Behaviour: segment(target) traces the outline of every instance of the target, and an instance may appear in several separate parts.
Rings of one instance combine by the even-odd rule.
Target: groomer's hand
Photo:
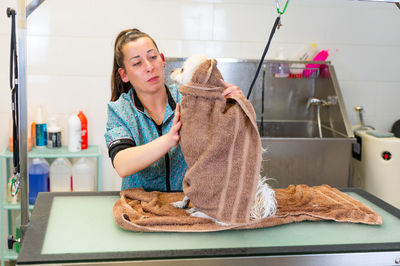
[[[226,98],[230,98],[236,96],[240,97],[244,97],[244,95],[242,91],[239,87],[225,81],[221,79],[220,78],[221,83],[225,89],[222,93],[222,95],[226,97]]]
[[[175,146],[179,143],[180,139],[180,135],[179,131],[181,127],[182,124],[180,120],[180,105],[181,104],[177,103],[174,116],[173,123],[173,124],[170,130],[166,135],[168,139],[168,141],[171,146],[171,148]]]

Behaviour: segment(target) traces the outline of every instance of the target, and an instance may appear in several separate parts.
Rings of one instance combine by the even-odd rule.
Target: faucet
[[[319,137],[322,138],[322,130],[320,114],[320,107],[323,106],[327,107],[332,106],[337,104],[338,100],[337,96],[329,96],[324,100],[317,98],[310,98],[307,103],[307,109],[308,109],[312,106],[317,106],[317,118],[319,133]]]
[[[318,129],[319,137],[322,138],[322,134],[321,117],[321,106],[325,106],[328,107],[337,104],[338,100],[337,96],[329,96],[324,100],[323,100],[316,98],[312,98],[308,99],[307,104],[307,109],[308,109],[312,106],[317,106],[317,115]]]
[[[360,124],[360,126],[354,129],[354,131],[363,130],[370,130],[370,129],[374,130],[375,128],[372,126],[366,125],[363,116],[364,108],[361,106],[357,106],[354,108],[357,113],[358,111],[358,116]]]
[[[322,138],[322,134],[321,117],[321,106],[325,106],[327,107],[332,106],[337,104],[338,100],[337,96],[329,96],[324,100],[323,100],[316,98],[312,98],[308,99],[307,104],[307,109],[308,109],[312,106],[317,106],[317,117],[318,127],[319,137]],[[330,115],[329,118],[330,120]]]
[[[309,107],[312,106],[316,105],[319,106],[332,106],[337,104],[338,100],[337,96],[328,96],[325,100],[317,98],[310,98],[307,103],[307,109],[311,108]]]
[[[318,106],[322,104],[322,100],[321,100],[317,98],[310,98],[307,103],[307,109],[308,109],[312,106],[318,105],[316,106]]]
[[[317,98],[310,98],[307,103],[307,109],[308,109],[312,106],[317,106],[317,118],[319,133],[319,137],[322,138],[322,132],[320,116],[320,108],[323,103],[323,101]]]

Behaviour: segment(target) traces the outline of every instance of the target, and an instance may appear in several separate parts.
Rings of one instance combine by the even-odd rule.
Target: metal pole
[[[17,22],[18,50],[19,54],[18,58],[19,70],[19,75],[18,79],[19,89],[18,103],[19,119],[18,123],[19,129],[19,146],[20,170],[21,186],[20,190],[21,198],[21,244],[29,221],[28,213],[29,209],[28,194],[28,160],[27,138],[28,140],[27,131],[27,93],[26,70],[26,56],[27,52],[26,41],[27,30],[26,23],[26,0],[18,0]]]
[[[26,17],[29,17],[30,14],[46,0],[32,0],[28,5],[26,8]]]

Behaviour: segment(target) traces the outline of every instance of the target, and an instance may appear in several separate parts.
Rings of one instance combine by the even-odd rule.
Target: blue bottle
[[[39,192],[48,192],[49,190],[49,165],[45,159],[41,158],[37,158],[33,159],[29,167],[29,204],[34,204],[37,196]]]

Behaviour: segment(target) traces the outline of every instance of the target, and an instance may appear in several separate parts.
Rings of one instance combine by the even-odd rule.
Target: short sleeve
[[[116,110],[109,102],[108,107],[108,117],[105,136],[106,145],[109,149],[109,145],[115,141],[121,139],[130,139],[134,141],[129,129],[127,127],[126,123],[122,120],[120,115],[114,110]]]

